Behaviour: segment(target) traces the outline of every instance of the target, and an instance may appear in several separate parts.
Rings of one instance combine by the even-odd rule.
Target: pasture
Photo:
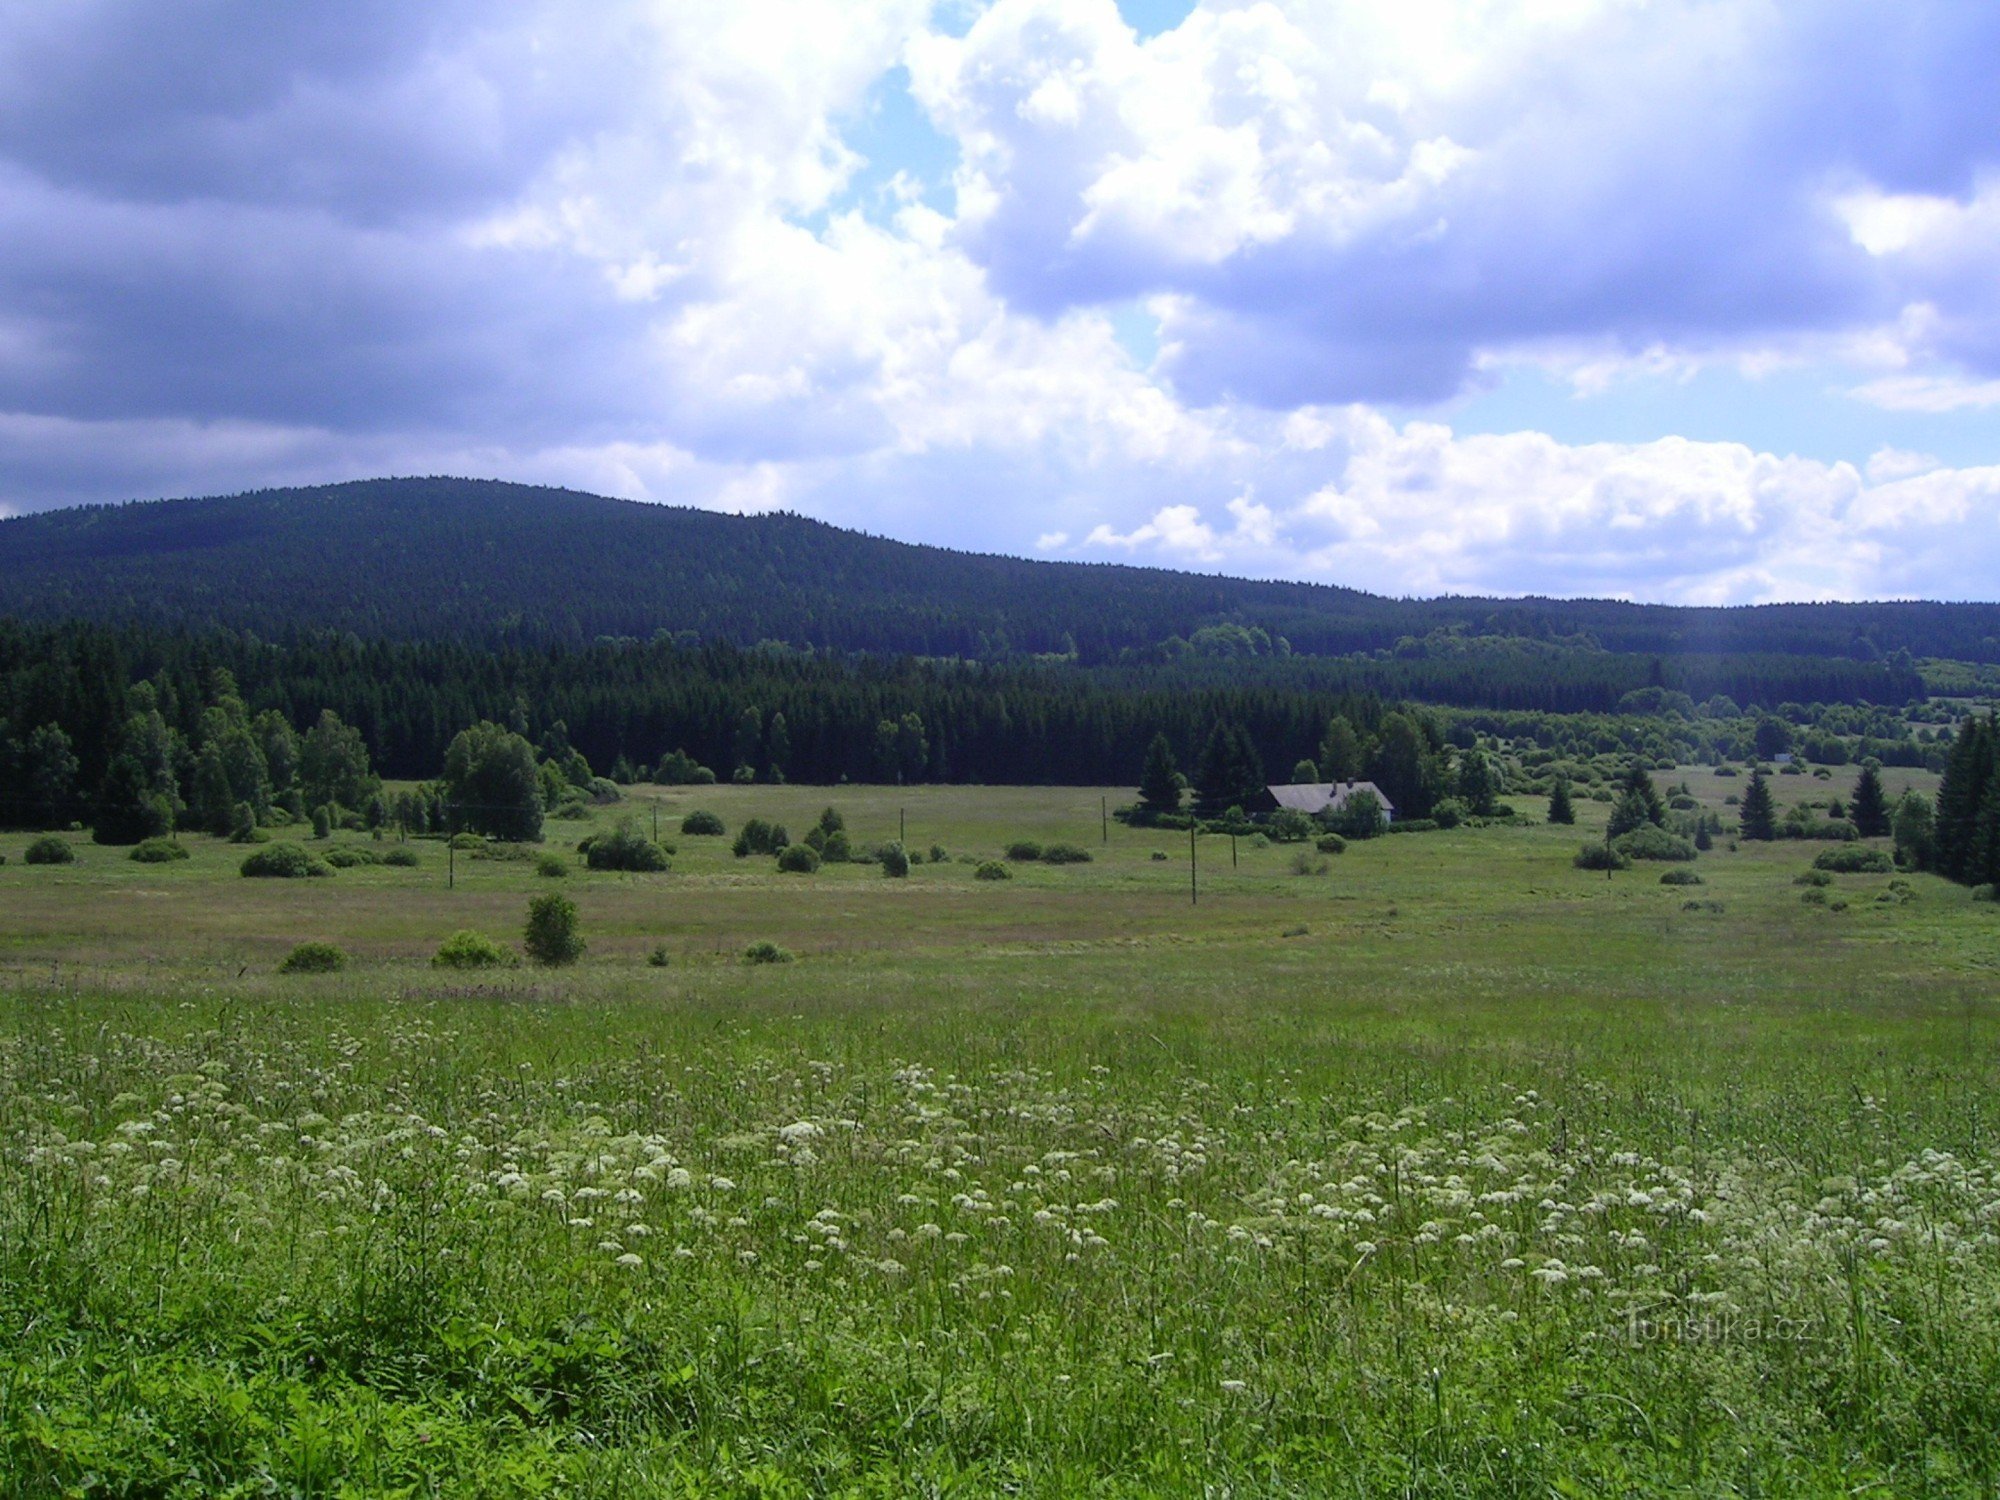
[[[1307,846],[1199,840],[1199,906],[1188,902],[1188,835],[1101,824],[1099,788],[635,787],[625,804],[545,829],[551,851],[629,815],[677,846],[670,874],[539,876],[532,860],[470,858],[418,839],[415,868],[358,865],[319,880],[241,879],[242,847],[190,836],[187,861],[145,866],[79,839],[76,865],[23,866],[24,836],[0,845],[0,1495],[1469,1495],[1990,1493],[2000,1473],[1999,908],[1929,876],[1847,875],[1799,887],[1821,844],[1717,845],[1681,888],[1648,863],[1608,877],[1570,867],[1606,808],[1580,801],[1578,827],[1504,826],[1382,837],[1319,860]],[[792,876],[677,828],[689,810],[784,821],[796,840],[830,802],[856,840],[947,851],[895,881],[870,864]],[[575,968],[451,971],[429,958],[459,928],[518,944],[527,899],[558,888],[576,902],[588,951]],[[1093,861],[974,875],[1020,839],[1079,844]],[[279,961],[306,939],[342,948],[343,972],[281,976]],[[1687,771],[1696,799],[1717,809],[1744,783]],[[1779,802],[1849,787],[1777,777]],[[794,961],[745,963],[761,941]]]

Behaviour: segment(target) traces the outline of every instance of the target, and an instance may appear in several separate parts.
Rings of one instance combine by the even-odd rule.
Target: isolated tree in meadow
[[[1752,841],[1770,841],[1776,838],[1777,824],[1774,801],[1767,778],[1761,770],[1754,773],[1744,794],[1740,808],[1741,838]]]
[[[1547,817],[1547,821],[1552,824],[1570,825],[1575,823],[1575,812],[1567,780],[1558,778],[1551,791]]]
[[[1164,733],[1156,733],[1147,749],[1139,782],[1140,803],[1145,811],[1155,814],[1173,813],[1179,810],[1182,793],[1181,780],[1171,746]]]
[[[380,781],[372,769],[367,746],[358,729],[344,723],[333,710],[323,710],[313,728],[306,733],[300,745],[299,779],[306,806],[334,805],[358,809],[379,789]]]
[[[510,841],[535,841],[541,837],[544,803],[542,784],[533,746],[523,737],[487,720],[457,734],[447,751],[443,777],[444,794],[453,812],[454,826]]]
[[[1851,815],[1861,837],[1878,837],[1887,835],[1891,830],[1891,813],[1877,767],[1871,760],[1864,766],[1854,792]]]
[[[530,899],[523,946],[530,959],[543,966],[556,967],[572,964],[580,958],[586,946],[580,934],[578,912],[574,903],[559,893],[553,892]]]
[[[1629,768],[1621,783],[1622,790],[1639,798],[1644,805],[1644,820],[1660,827],[1665,827],[1666,808],[1643,762],[1635,760]]]

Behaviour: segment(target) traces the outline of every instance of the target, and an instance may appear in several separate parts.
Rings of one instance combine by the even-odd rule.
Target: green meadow
[[[1651,863],[1607,876],[1571,866],[1607,809],[1582,800],[1575,829],[1530,822],[1313,846],[1202,836],[1191,903],[1188,835],[1102,822],[1119,788],[632,787],[624,803],[545,830],[568,875],[414,839],[415,866],[356,864],[327,879],[242,879],[243,847],[190,835],[187,860],[143,865],[76,835],[76,864],[25,866],[26,835],[0,846],[0,1496],[206,1496],[1986,1494],[2000,1481],[2000,908],[1929,875],[1843,875],[1801,886],[1822,844],[1716,845],[1676,887]],[[691,810],[785,822],[795,840],[832,803],[857,845],[897,838],[926,856],[901,880],[861,863],[795,876],[678,827]],[[518,947],[529,899],[558,890],[575,903],[587,949],[572,968],[441,969],[431,955],[463,928]],[[628,817],[650,834],[656,814],[670,873],[591,873],[572,846]],[[1080,845],[1092,861],[976,875],[1016,840]],[[1692,768],[1655,775],[1719,812],[1744,783]],[[341,949],[339,973],[280,974],[285,955],[309,939]],[[1851,783],[1774,777],[1780,804]]]

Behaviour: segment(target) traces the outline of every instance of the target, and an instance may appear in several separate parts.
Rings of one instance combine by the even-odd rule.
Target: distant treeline
[[[441,478],[389,480],[44,513],[0,522],[0,614],[41,621],[80,618],[186,631],[249,630],[274,640],[298,630],[337,629],[373,639],[581,649],[602,635],[647,639],[663,629],[749,646],[768,639],[825,650],[1002,660],[1047,653],[1095,666],[1241,645],[1203,632],[1255,631],[1273,653],[1322,656],[1434,650],[1439,636],[1510,637],[1607,654],[1562,703],[1515,700],[1488,706],[1593,708],[1644,682],[1650,658],[1690,663],[1762,653],[1865,664],[1896,655],[2000,663],[2000,605],[1926,602],[1687,608],[1602,601],[1384,598],[1344,587],[1228,578],[1133,566],[1032,561],[899,543],[791,515],[734,516],[498,482]],[[1690,691],[1850,700],[1896,690],[1864,675],[1813,689],[1671,683]],[[1426,695],[1471,703],[1480,664],[1464,663]]]
[[[60,724],[73,742],[85,785],[104,774],[132,684],[146,680],[168,725],[192,735],[217,668],[230,673],[253,715],[269,708],[300,727],[330,710],[362,732],[379,772],[404,779],[435,775],[452,736],[486,719],[535,735],[558,720],[594,768],[653,765],[676,750],[726,776],[738,763],[768,770],[764,748],[742,745],[746,713],[784,717],[782,773],[798,781],[891,780],[1066,784],[1129,783],[1153,734],[1164,733],[1181,761],[1191,764],[1218,720],[1241,725],[1266,764],[1282,769],[1313,755],[1333,712],[1370,732],[1388,702],[1415,701],[1510,711],[1605,712],[1672,693],[1751,705],[1904,700],[1919,684],[1896,663],[1789,657],[1647,658],[1496,642],[1383,658],[1268,657],[1090,668],[1063,661],[937,661],[658,640],[492,650],[451,643],[396,643],[325,633],[269,643],[247,634],[0,621],[0,731],[19,741],[43,723]],[[884,747],[884,725],[904,739],[893,755]],[[905,722],[920,723],[921,748]]]

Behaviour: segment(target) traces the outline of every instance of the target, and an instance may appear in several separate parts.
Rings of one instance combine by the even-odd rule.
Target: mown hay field
[[[422,839],[415,868],[357,865],[316,881],[243,880],[240,848],[191,837],[187,861],[145,866],[80,841],[76,865],[0,866],[0,1495],[543,1495],[1989,1493],[2000,1474],[2000,1149],[1994,1138],[2000,909],[1926,876],[1846,875],[1799,887],[1818,845],[1725,846],[1697,861],[1700,887],[1660,886],[1658,865],[1607,876],[1570,867],[1604,807],[1582,802],[1578,828],[1498,827],[1380,838],[1299,867],[1300,847],[1200,840],[1200,905],[1188,903],[1187,835],[1100,825],[1098,789],[646,788],[587,824],[549,824],[551,850],[631,814],[678,845],[670,874],[541,876],[523,860],[447,858]],[[868,864],[792,876],[675,829],[688,810],[777,818],[797,837],[831,801],[857,844],[896,836],[948,855],[893,881]],[[459,928],[518,945],[528,898],[558,888],[576,902],[588,951],[573,969],[442,970],[429,957]],[[1013,840],[1080,844],[1094,860],[975,878]],[[340,973],[279,975],[285,954],[310,939],[347,953]],[[794,961],[745,963],[761,941]]]

